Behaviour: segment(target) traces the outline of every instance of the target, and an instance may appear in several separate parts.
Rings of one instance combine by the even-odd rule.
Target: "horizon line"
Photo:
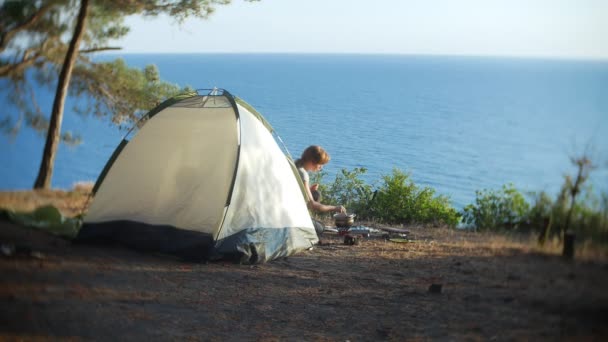
[[[144,55],[148,54],[165,55],[329,55],[337,55],[381,56],[442,57],[497,58],[528,59],[543,59],[560,60],[587,61],[608,62],[608,56],[594,56],[542,55],[517,55],[506,54],[502,55],[498,54],[465,54],[431,53],[411,53],[389,52],[298,52],[286,51],[284,52],[274,51],[205,51],[201,52],[193,51],[171,52],[167,51],[156,52],[150,51],[129,51],[114,50],[101,52],[99,54],[116,55]]]

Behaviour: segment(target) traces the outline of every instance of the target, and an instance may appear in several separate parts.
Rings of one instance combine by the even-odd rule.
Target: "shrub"
[[[600,242],[608,242],[608,194],[601,193],[599,199],[591,185],[586,183],[591,171],[597,167],[586,154],[578,157],[572,157],[571,161],[577,168],[576,176],[566,175],[561,189],[554,203],[546,196],[537,197],[530,216],[532,225],[537,225],[536,221],[541,217],[550,222],[548,229],[540,228],[539,242],[543,243],[547,236],[559,234],[560,238],[567,232],[575,233],[583,239],[594,240]]]
[[[562,236],[566,228],[568,213],[572,207],[569,226],[571,230],[583,239],[588,239],[604,243],[608,242],[608,193],[601,193],[599,198],[590,185],[580,189],[580,199],[572,206],[571,190],[573,181],[567,176],[562,188],[554,200],[545,192],[531,193],[531,205],[525,200],[524,196],[511,185],[504,185],[502,190],[497,191],[489,190],[477,191],[475,203],[465,207],[463,213],[463,222],[470,227],[480,230],[516,229],[520,231],[527,231],[540,233],[539,242],[543,243],[548,236]]]
[[[495,230],[503,228],[510,229],[515,229],[527,222],[529,214],[530,206],[521,193],[514,188],[513,184],[503,185],[502,189],[497,191],[485,189],[481,191],[476,191],[476,197],[475,204],[470,204],[465,207],[463,213],[463,221],[467,226],[472,227],[478,230]]]
[[[420,190],[409,177],[410,176],[395,168],[392,175],[384,175],[382,178],[383,184],[377,189],[363,181],[360,177],[368,171],[364,168],[356,168],[351,171],[343,169],[337,174],[333,183],[326,184],[322,182],[327,173],[321,172],[311,175],[311,184],[318,183],[323,196],[323,202],[333,204],[344,204],[349,211],[358,214],[358,219],[369,220],[375,220],[389,224],[406,224],[415,223],[439,225],[443,224],[453,227],[459,223],[460,215],[449,203],[449,198],[445,196],[435,196],[435,190],[427,187]]]
[[[421,189],[414,184],[409,175],[397,169],[394,169],[392,175],[383,175],[383,183],[377,191],[375,196],[370,206],[370,215],[374,218],[382,222],[390,223],[407,224],[415,223],[439,225],[444,224],[453,227],[457,225],[460,219],[459,213],[450,205],[448,196],[435,196],[435,190],[431,188],[427,187]]]
[[[576,201],[573,206],[571,199],[568,195],[571,184],[567,178],[555,202],[553,202],[549,213],[551,221],[551,231],[546,235],[558,235],[561,237],[566,229],[568,229],[585,239],[589,239],[601,242],[608,242],[608,193],[603,192],[598,196],[591,186],[589,185],[581,189],[580,200]],[[572,206],[572,210],[570,220],[567,228],[567,220],[568,212]]]
[[[541,245],[545,242],[551,231],[551,228],[553,224],[552,216],[553,208],[553,202],[549,195],[546,192],[542,191],[539,193],[529,193],[533,198],[533,203],[528,214],[528,223],[524,226],[528,232],[537,231],[539,232],[538,240]]]
[[[326,199],[331,203],[343,204],[349,211],[357,213],[361,217],[367,217],[369,214],[369,204],[372,198],[373,194],[372,186],[360,179],[360,176],[366,173],[367,168],[356,168],[351,171],[343,169],[337,174],[334,182],[326,187],[327,194]]]
[[[528,218],[528,225],[531,229],[535,227],[541,227],[545,224],[547,219],[551,218],[553,211],[554,203],[550,196],[546,192],[542,191],[539,193],[531,193],[530,196],[533,197],[531,207],[527,216]]]

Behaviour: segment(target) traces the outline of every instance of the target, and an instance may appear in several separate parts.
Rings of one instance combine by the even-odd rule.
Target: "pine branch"
[[[41,55],[37,53],[30,56],[29,53],[25,53],[23,59],[17,63],[13,63],[7,64],[0,66],[0,78],[6,77],[10,77],[12,75],[18,74],[28,67],[35,63]],[[30,50],[26,52],[31,52]]]
[[[46,52],[50,44],[51,40],[50,39],[45,41],[37,48],[32,47],[27,49],[23,51],[20,62],[18,61],[0,66],[0,78],[9,77],[20,74],[24,70],[41,59],[44,56],[43,53]]]
[[[90,53],[98,52],[102,51],[115,50],[120,50],[123,48],[121,47],[100,47],[96,48],[93,48],[80,50],[79,53],[83,54]]]
[[[55,4],[53,1],[50,1],[40,7],[33,15],[26,20],[15,27],[3,33],[0,37],[0,52],[3,52],[7,48],[8,44],[13,37],[18,33],[22,31],[26,30],[38,22]]]

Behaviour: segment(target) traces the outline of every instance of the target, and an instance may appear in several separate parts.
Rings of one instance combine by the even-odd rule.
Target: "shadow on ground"
[[[608,268],[603,263],[563,261],[560,257],[533,253],[516,245],[496,248],[482,242],[471,242],[456,233],[438,236],[432,231],[414,231],[415,243],[397,243],[376,239],[363,240],[359,246],[345,246],[338,236],[325,238],[327,244],[289,258],[261,265],[247,266],[220,262],[205,264],[185,263],[167,256],[143,254],[118,247],[76,246],[57,238],[2,222],[0,226],[0,241],[26,245],[41,254],[24,253],[0,259],[0,338],[35,339],[39,337],[103,340],[184,340],[345,340],[470,339],[474,340],[503,339],[549,340],[564,339],[605,339],[608,335],[608,294],[604,290],[608,277]],[[430,284],[441,284],[441,293],[429,293]]]

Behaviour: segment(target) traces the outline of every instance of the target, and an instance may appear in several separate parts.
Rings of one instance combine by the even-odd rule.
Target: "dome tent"
[[[272,128],[258,112],[242,100],[221,89],[215,89],[206,95],[192,94],[167,100],[144,116],[145,123],[131,140],[123,139],[103,170],[93,189],[94,197],[78,236],[77,241],[93,242],[106,241],[118,242],[138,249],[173,254],[195,260],[235,257],[246,263],[259,263],[286,256],[310,247],[318,241],[302,192],[302,184],[290,158],[285,155],[274,139]]]

